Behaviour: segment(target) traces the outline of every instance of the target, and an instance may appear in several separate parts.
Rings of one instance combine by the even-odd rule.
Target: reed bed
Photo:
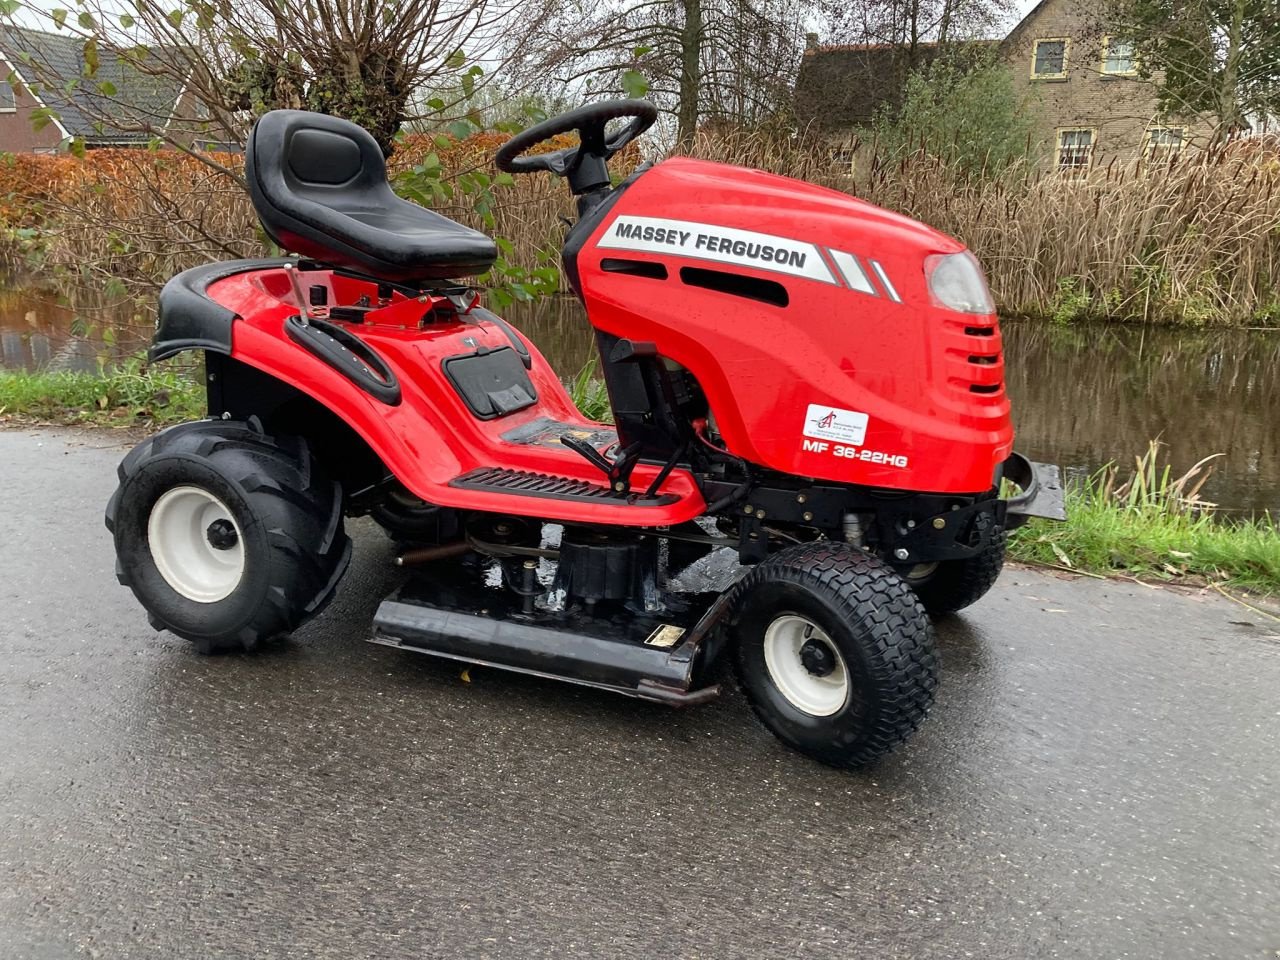
[[[934,156],[925,146],[892,162],[873,140],[859,147],[852,163],[835,161],[820,142],[804,135],[718,128],[699,136],[689,151],[693,156],[751,166],[827,186],[925,221],[965,242],[983,261],[1001,312],[1053,320],[1100,319],[1207,326],[1280,325],[1280,146],[1266,139],[1196,152],[1163,164],[1110,163],[1073,178],[1022,163],[972,176]],[[82,158],[21,156],[0,164],[0,253],[12,266],[37,264],[49,274],[100,287],[124,285],[144,296],[179,269],[212,259],[259,255],[269,248],[239,182],[240,156],[213,155],[210,163],[168,151],[100,150]],[[483,205],[459,190],[430,201],[435,210],[503,237],[505,259],[527,269],[553,259],[563,232],[558,218],[572,214],[571,201],[559,180],[535,175],[495,188]],[[492,179],[491,157],[502,136],[483,134],[461,141],[419,136],[408,139],[391,159],[392,176],[411,179],[424,163],[439,164],[444,181],[457,182],[476,171]],[[624,174],[640,159],[633,151],[615,171]]]
[[[1097,319],[1210,326],[1280,325],[1280,144],[1273,139],[1240,142],[1155,164],[1139,160],[1098,165],[1078,177],[1041,169],[1028,161],[972,176],[938,158],[926,145],[893,162],[874,140],[859,145],[851,162],[838,163],[813,138],[723,132],[696,140],[692,154],[755,167],[825,185],[926,222],[966,243],[982,260],[1000,310],[1005,314],[1058,320]]]
[[[1066,523],[1035,520],[1011,534],[1009,550],[1012,558],[1090,573],[1123,574],[1149,579],[1179,580],[1190,579],[1275,594],[1280,592],[1280,532],[1271,516],[1240,521],[1215,518],[1215,505],[1202,500],[1199,494],[1217,456],[1207,457],[1179,475],[1163,461],[1162,444],[1154,440],[1128,471],[1113,463],[1068,488]]]

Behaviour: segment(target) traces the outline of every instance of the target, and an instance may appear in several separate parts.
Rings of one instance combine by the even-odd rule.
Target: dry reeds
[[[899,160],[890,162],[874,142],[860,144],[852,164],[835,162],[820,144],[803,137],[784,139],[741,133],[701,139],[694,144],[695,155],[757,167],[841,190],[923,221],[965,242],[981,258],[1002,313],[1069,320],[1087,318],[1208,325],[1280,324],[1280,151],[1257,144],[1235,144],[1206,151],[1186,151],[1181,158],[1158,163],[1114,161],[1073,177],[1022,162],[986,175],[972,176],[934,156],[925,146]]]
[[[1158,440],[1151,440],[1144,454],[1135,457],[1134,472],[1121,482],[1121,469],[1115,464],[1109,464],[1097,472],[1092,481],[1096,495],[1130,513],[1143,514],[1187,515],[1211,513],[1218,505],[1201,499],[1200,492],[1212,471],[1212,462],[1224,455],[1217,453],[1204,457],[1176,478],[1170,464],[1161,463],[1163,444]]]
[[[1010,555],[1016,559],[1098,573],[1119,572],[1127,575],[1163,579],[1191,579],[1235,585],[1268,593],[1280,593],[1280,535],[1271,516],[1223,522],[1213,517],[1213,508],[1198,497],[1212,457],[1204,459],[1177,478],[1167,464],[1160,463],[1162,445],[1154,440],[1143,455],[1136,458],[1133,473],[1127,476],[1113,464],[1068,487],[1066,523],[1036,520],[1012,533],[1009,543]]]
[[[873,142],[859,147],[853,163],[835,161],[827,148],[812,138],[769,131],[742,132],[722,127],[699,136],[690,150],[694,156],[763,169],[841,190],[929,223],[966,243],[982,259],[1001,312],[1067,321],[1088,317],[1202,326],[1280,324],[1280,150],[1270,143],[1235,144],[1157,164],[1112,162],[1071,177],[1020,163],[975,177],[921,149],[894,161]],[[193,158],[167,151],[100,150],[84,157],[21,157],[0,166],[0,208],[11,261],[31,253],[33,233],[43,265],[97,284],[123,282],[143,293],[182,268],[210,260],[261,254],[266,245],[246,196],[235,179]],[[434,204],[440,212],[504,237],[508,260],[525,268],[541,263],[560,245],[560,218],[573,212],[564,184],[551,177],[516,177],[514,183],[493,190],[487,213],[458,191]],[[391,159],[392,174],[403,173],[433,153],[449,179],[480,171],[492,176],[491,157],[501,136],[482,135],[443,145],[437,137],[411,140]],[[220,161],[235,171],[240,158],[222,155]],[[625,173],[639,158],[631,154],[616,172]]]

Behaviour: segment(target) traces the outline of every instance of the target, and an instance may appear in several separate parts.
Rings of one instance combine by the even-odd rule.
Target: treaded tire
[[[342,526],[342,488],[319,467],[303,439],[265,436],[254,422],[208,420],[178,425],[140,443],[124,459],[118,469],[120,484],[107,506],[105,521],[116,542],[118,580],[133,591],[157,629],[165,628],[193,642],[201,653],[252,650],[265,641],[293,630],[320,611],[331,598],[351,556],[351,543]],[[216,498],[227,508],[236,527],[244,559],[242,571],[228,595],[209,603],[195,600],[171,586],[157,566],[149,539],[149,521],[159,498],[178,487],[193,487]]]
[[[456,512],[426,503],[398,486],[390,492],[383,501],[372,508],[369,515],[395,542],[426,544],[442,544],[457,537],[460,529]]]
[[[981,538],[985,543],[983,550],[974,556],[965,559],[942,561],[932,573],[920,580],[905,578],[929,614],[935,616],[954,613],[971,605],[981,598],[994,586],[1002,571],[1007,545],[1007,532],[1004,528],[994,529],[995,521],[989,514],[980,513],[975,516],[971,536]]]
[[[772,732],[795,749],[822,762],[842,768],[858,768],[872,764],[908,738],[923,721],[933,701],[938,669],[932,625],[912,591],[889,566],[849,545],[832,542],[814,542],[787,548],[754,567],[734,588],[729,625],[737,677],[755,713]],[[801,616],[821,628],[838,651],[847,670],[849,693],[844,705],[831,715],[815,716],[796,707],[773,679],[765,655],[766,632],[773,621],[787,614]]]

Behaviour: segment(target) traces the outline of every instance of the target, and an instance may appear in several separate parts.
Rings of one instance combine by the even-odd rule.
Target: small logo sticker
[[[804,436],[818,439],[834,441],[859,446],[864,442],[869,418],[867,414],[819,404],[809,404],[805,420],[803,432]]]

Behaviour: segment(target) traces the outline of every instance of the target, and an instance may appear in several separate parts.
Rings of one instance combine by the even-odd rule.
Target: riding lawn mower
[[[352,554],[343,518],[369,515],[393,537],[408,576],[377,608],[369,639],[394,648],[564,680],[679,707],[712,700],[730,666],[754,711],[783,742],[825,763],[852,768],[872,763],[915,731],[934,699],[938,668],[931,617],[961,610],[988,592],[1001,570],[1008,530],[1032,516],[1064,517],[1058,470],[1015,454],[997,318],[981,267],[961,244],[925,226],[835,191],[749,169],[676,156],[614,182],[606,162],[656,120],[648,101],[596,102],[530,127],[500,147],[495,165],[512,174],[554,173],[566,179],[578,212],[563,241],[564,275],[587,311],[613,422],[584,418],[535,344],[485,305],[465,279],[486,272],[498,254],[491,238],[394,195],[377,141],[354,123],[305,111],[275,110],[257,120],[246,147],[245,178],[265,233],[292,257],[212,263],[179,273],[162,290],[151,360],[202,350],[210,415],[147,438],[124,458],[106,516],[118,552],[117,574],[147,610],[152,625],[192,641],[200,652],[249,651],[318,615],[334,594]],[[719,590],[681,573],[727,552],[740,576]],[[537,154],[530,148],[575,130],[579,145]]]

